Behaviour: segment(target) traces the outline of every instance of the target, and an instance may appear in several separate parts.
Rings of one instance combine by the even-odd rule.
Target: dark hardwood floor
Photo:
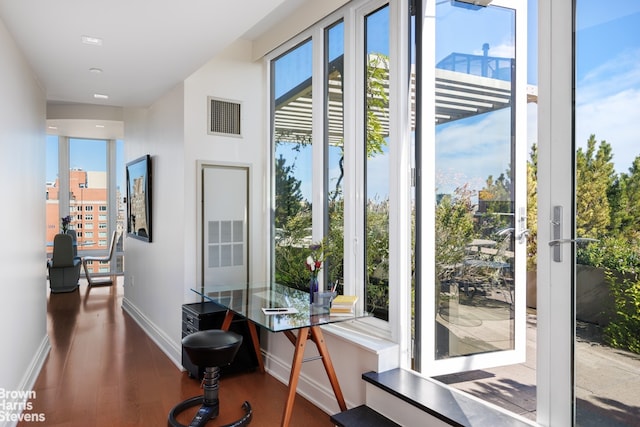
[[[201,394],[199,381],[189,378],[187,373],[179,370],[129,316],[121,308],[123,290],[121,286],[88,288],[83,282],[78,292],[48,295],[48,331],[52,349],[35,384],[35,399],[31,400],[32,409],[26,412],[45,415],[47,421],[38,424],[53,427],[167,426],[167,414],[173,406],[184,399]],[[231,422],[243,415],[241,403],[248,399],[254,410],[251,426],[279,426],[286,397],[286,386],[268,374],[253,372],[223,376],[220,381],[220,417],[207,423],[213,427]],[[328,415],[298,395],[295,402],[291,426],[318,427],[333,426]],[[190,412],[180,421],[187,426],[192,416]],[[26,427],[34,424],[25,422],[17,425]]]

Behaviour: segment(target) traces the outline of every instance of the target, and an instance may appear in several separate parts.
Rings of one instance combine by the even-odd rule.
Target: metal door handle
[[[562,254],[560,244],[565,243],[572,243],[573,239],[562,238],[563,230],[562,224],[563,206],[553,206],[553,218],[551,222],[552,226],[552,239],[548,244],[553,247],[553,261],[558,262],[562,262]]]
[[[574,243],[577,241],[573,239],[555,239],[548,242],[549,246],[554,246],[559,245],[563,243]]]
[[[523,243],[526,238],[530,235],[530,230],[528,229],[523,229],[518,235],[518,237],[517,237],[520,243]]]
[[[579,244],[581,243],[598,242],[599,240],[600,239],[588,238],[578,238],[574,239],[556,239],[549,241],[549,246],[553,246],[558,245],[564,243],[575,243]]]

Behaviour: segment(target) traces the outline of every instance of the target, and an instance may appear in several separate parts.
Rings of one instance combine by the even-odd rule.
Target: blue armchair
[[[47,262],[50,286],[52,293],[71,292],[77,289],[80,275],[81,259],[74,254],[73,239],[71,235],[65,234],[57,234],[54,238],[53,254],[51,259]]]

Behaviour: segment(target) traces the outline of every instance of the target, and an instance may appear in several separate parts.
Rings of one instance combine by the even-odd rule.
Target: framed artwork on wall
[[[126,164],[127,206],[127,236],[148,242],[152,242],[152,168],[150,155],[145,155]]]

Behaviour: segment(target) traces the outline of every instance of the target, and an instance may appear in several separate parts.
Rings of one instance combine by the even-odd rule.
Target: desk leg
[[[265,373],[265,370],[263,360],[261,353],[260,345],[258,335],[255,324],[247,319],[247,324],[252,340],[253,346],[256,356],[258,364],[259,369],[261,373]]]
[[[346,411],[347,409],[343,395],[334,369],[323,335],[319,326],[311,326],[311,336],[317,347],[322,359],[326,373],[333,389],[336,399],[341,411]]]
[[[261,373],[265,373],[265,370],[263,360],[261,353],[259,340],[256,328],[254,323],[247,319],[247,324],[251,337],[254,350],[257,360],[259,369]],[[227,310],[225,317],[222,324],[220,328],[221,330],[228,331],[231,325],[232,321],[234,317],[234,312]]]
[[[227,310],[226,313],[225,317],[222,324],[220,328],[221,330],[228,331],[231,325],[234,315],[234,314],[231,310]]]
[[[309,335],[309,327],[305,328],[301,328],[298,332],[298,335],[295,347],[294,355],[292,363],[290,376],[288,394],[281,425],[283,427],[288,427],[291,418],[294,400],[296,395],[297,385],[302,365],[306,343]]]

